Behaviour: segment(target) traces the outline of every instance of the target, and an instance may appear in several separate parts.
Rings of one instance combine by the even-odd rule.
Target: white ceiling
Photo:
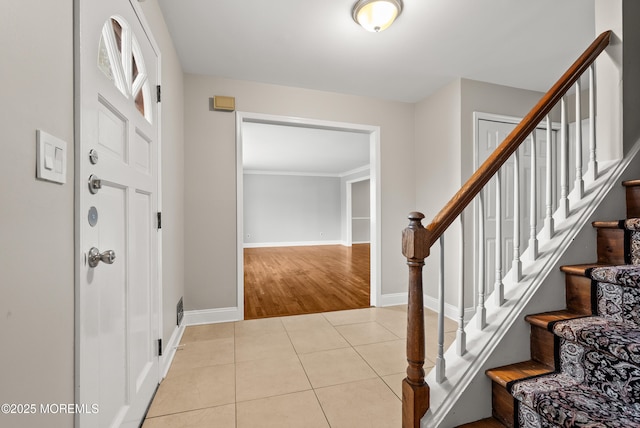
[[[403,13],[387,31],[372,34],[359,27],[351,18],[352,0],[158,0],[180,59],[184,72],[366,96],[408,102],[420,101],[456,78],[465,78],[545,92],[594,38],[594,0],[405,0]],[[245,169],[340,173],[358,167],[356,142],[346,144],[343,139],[356,135],[342,135],[338,132],[254,124],[256,129],[244,129]],[[330,135],[342,144],[332,143],[326,138]]]
[[[244,122],[242,126],[243,154],[243,165],[245,172],[278,172],[306,174],[336,176],[368,166],[370,153],[369,134],[362,133],[275,124]]]
[[[594,0],[404,0],[404,10],[396,22],[383,33],[370,33],[359,27],[351,18],[353,0],[158,0],[162,9],[185,72],[367,96],[411,102],[419,101],[454,79],[460,77],[534,90],[546,91],[594,38]]]

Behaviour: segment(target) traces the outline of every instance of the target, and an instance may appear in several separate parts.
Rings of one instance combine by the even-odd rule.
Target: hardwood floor
[[[296,247],[244,248],[244,290],[245,319],[250,319],[323,312],[368,307],[370,303],[370,267],[369,244],[355,244],[351,247],[339,245]]]

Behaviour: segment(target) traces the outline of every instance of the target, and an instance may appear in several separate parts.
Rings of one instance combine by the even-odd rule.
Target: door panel
[[[126,269],[124,263],[115,263],[111,265],[99,266],[101,271],[95,273],[85,286],[99,290],[97,313],[99,329],[97,338],[99,345],[99,383],[102,390],[112,391],[107,395],[100,395],[95,402],[100,405],[100,426],[113,426],[118,423],[121,404],[126,398],[126,340],[122,333],[126,324]],[[98,242],[99,248],[112,249],[117,256],[124,254],[126,237],[125,231],[127,198],[126,189],[107,185],[100,191],[98,205],[101,209],[99,219],[101,226]]]

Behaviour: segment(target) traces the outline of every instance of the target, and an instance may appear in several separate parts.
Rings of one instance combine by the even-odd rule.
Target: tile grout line
[[[295,346],[292,341],[287,328],[283,324],[286,334],[290,341],[295,353],[299,363],[303,370],[311,388],[318,404],[326,421],[328,426],[331,427],[328,417],[322,404],[318,396],[317,395],[316,390],[311,381],[308,374],[306,369]],[[329,322],[323,314],[321,312],[322,318]],[[335,329],[332,325],[330,326]]]

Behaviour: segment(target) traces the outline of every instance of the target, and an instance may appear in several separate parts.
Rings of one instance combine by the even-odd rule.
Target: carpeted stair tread
[[[538,426],[581,427],[603,427],[621,428],[640,427],[640,407],[628,406],[617,400],[613,400],[608,396],[594,388],[589,387],[577,381],[564,373],[555,373],[553,374],[531,379],[514,384],[511,391],[514,397],[520,402],[520,406],[524,405],[533,410],[541,418],[546,418]],[[525,425],[520,426],[536,426],[535,424]]]
[[[537,361],[529,360],[486,370],[486,375],[493,381],[505,387],[510,383],[514,381],[550,373],[553,372],[553,368],[547,366]]]
[[[561,310],[559,311],[552,311],[543,313],[527,315],[524,320],[531,324],[544,329],[548,329],[550,324],[560,321],[572,319],[585,316],[566,310]]]
[[[623,221],[621,221],[623,224],[624,229],[628,230],[629,231],[636,231],[640,230],[640,218],[628,218]]]
[[[555,322],[553,326],[553,333],[558,336],[567,340],[575,342],[598,351],[606,353],[623,361],[640,365],[640,329],[633,323],[610,320],[599,316],[593,316]]]
[[[617,266],[595,267],[587,272],[589,277],[596,281],[628,287],[640,288],[640,265],[621,265]]]

